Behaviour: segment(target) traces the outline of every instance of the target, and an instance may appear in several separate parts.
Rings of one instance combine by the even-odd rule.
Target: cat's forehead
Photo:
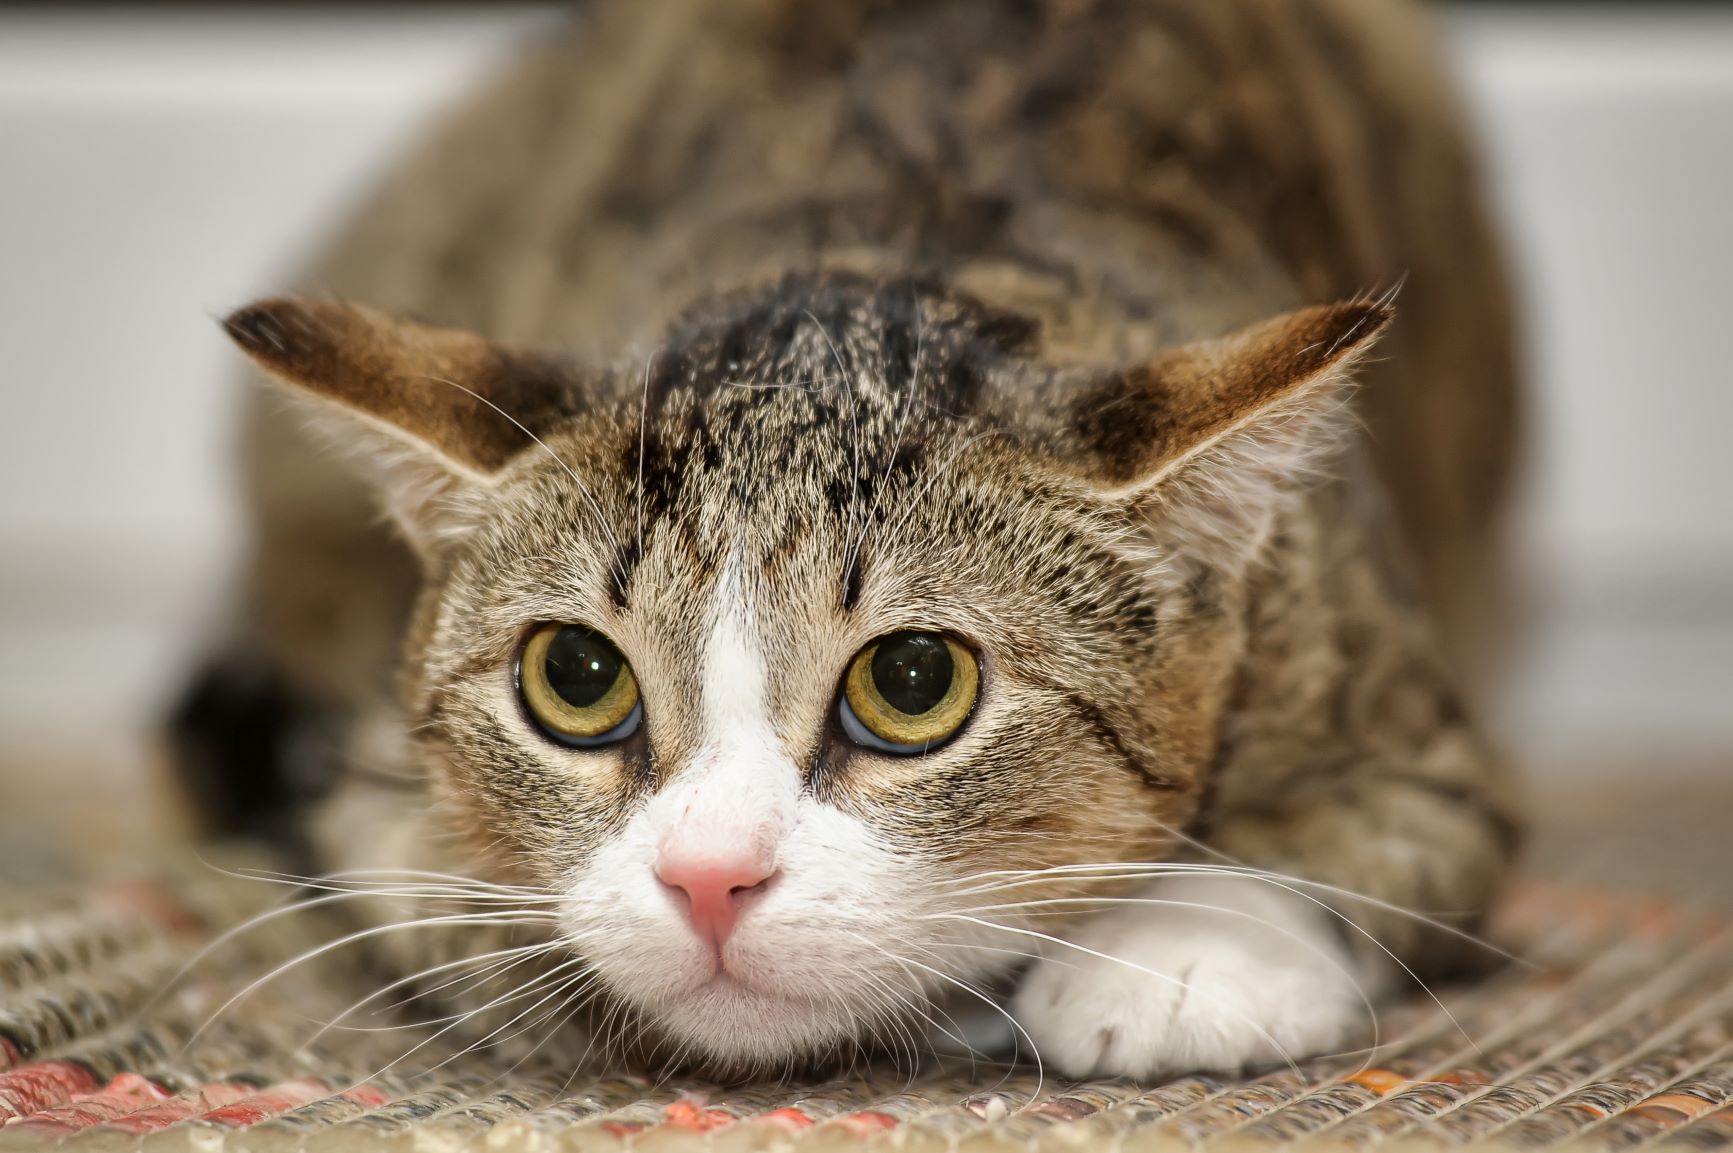
[[[647,395],[653,409],[680,392],[700,396],[757,385],[779,385],[822,398],[831,395],[825,385],[853,376],[863,377],[847,399],[847,407],[880,412],[899,403],[904,386],[916,379],[942,394],[928,399],[961,414],[972,408],[982,372],[1008,358],[1031,352],[1037,335],[1037,323],[1021,314],[991,307],[936,280],[913,276],[877,279],[839,273],[788,276],[769,285],[700,303],[672,325],[650,367]],[[819,408],[837,408],[834,399]]]
[[[642,432],[623,463],[643,495],[643,515],[657,522],[709,519],[722,529],[756,521],[771,529],[778,522],[823,519],[859,522],[883,495],[934,469],[934,452],[988,425],[980,402],[989,377],[1032,343],[1034,326],[1020,316],[992,311],[920,279],[877,281],[833,276],[786,280],[762,292],[708,306],[676,325],[647,367],[636,415]]]

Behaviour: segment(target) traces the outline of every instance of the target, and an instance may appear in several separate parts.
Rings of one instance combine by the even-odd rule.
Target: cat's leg
[[[1277,885],[1244,877],[1198,875],[1162,878],[1147,885],[1125,902],[1075,928],[1026,974],[1012,1008],[1046,1066],[1071,1077],[1124,1075],[1145,1078],[1190,1071],[1229,1071],[1343,1050],[1368,1029],[1371,1010],[1357,962],[1326,907]]]
[[[1241,876],[1185,875],[1162,878],[1060,935],[1023,979],[1012,1008],[1044,1061],[1066,1074],[1151,1076],[1194,1070],[1230,1071],[1342,1051],[1371,1039],[1378,997],[1409,975],[1424,978],[1491,954],[1472,934],[1515,849],[1515,832],[1500,792],[1467,781],[1475,744],[1452,741],[1416,762],[1355,769],[1337,761],[1267,792],[1254,804],[1223,811],[1210,841],[1221,857],[1249,865]]]

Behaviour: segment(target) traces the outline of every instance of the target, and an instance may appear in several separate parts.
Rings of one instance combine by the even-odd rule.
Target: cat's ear
[[[575,412],[578,398],[577,373],[550,357],[511,350],[472,333],[428,326],[354,304],[282,297],[243,307],[222,322],[230,337],[269,375],[318,400],[330,418],[320,422],[339,445],[357,450],[390,510],[416,547],[427,554],[466,532],[481,512],[485,490],[507,462],[533,444],[538,433]]]
[[[1173,538],[1203,548],[1236,548],[1257,540],[1278,498],[1332,440],[1344,385],[1354,364],[1367,353],[1393,317],[1387,302],[1356,301],[1286,313],[1229,335],[1165,350],[1148,362],[1098,378],[1073,395],[1068,411],[1070,440],[1077,467],[1110,498],[1138,504],[1171,526]]]

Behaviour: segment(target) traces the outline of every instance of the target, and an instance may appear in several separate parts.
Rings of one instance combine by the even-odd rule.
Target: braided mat
[[[1383,1014],[1381,1045],[1369,1055],[1321,1060],[1240,1080],[1190,1075],[1156,1087],[1121,1082],[1063,1083],[1023,1068],[937,1068],[914,1077],[890,1070],[833,1082],[735,1087],[586,1073],[479,1052],[454,1060],[391,1061],[413,1045],[402,1031],[318,1033],[317,1025],[384,982],[377,974],[300,965],[225,1010],[227,996],[295,950],[332,938],[302,914],[280,918],[211,952],[174,980],[215,931],[282,897],[282,889],[196,867],[149,883],[65,891],[0,892],[0,1151],[45,1148],[271,1153],[350,1149],[463,1150],[914,1149],[1160,1148],[1302,1139],[1333,1146],[1406,1145],[1733,1147],[1733,939],[1718,897],[1691,903],[1635,900],[1588,887],[1527,882],[1516,889],[1492,931],[1526,959],[1471,985],[1436,990],[1443,1006],[1418,997]]]

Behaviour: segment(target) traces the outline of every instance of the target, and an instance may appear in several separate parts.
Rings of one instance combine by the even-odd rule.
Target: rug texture
[[[839,1081],[732,1086],[579,1072],[527,1055],[517,1065],[488,1050],[445,1061],[440,1043],[411,1051],[426,1030],[319,1031],[319,1026],[383,982],[356,960],[296,966],[234,1003],[228,999],[292,952],[331,939],[332,927],[297,913],[203,952],[222,929],[283,897],[283,888],[190,866],[130,885],[0,892],[0,1150],[51,1148],[276,1153],[370,1149],[429,1151],[643,1149],[949,1150],[1242,1147],[1295,1139],[1325,1147],[1547,1146],[1733,1148],[1733,940],[1716,877],[1694,894],[1643,900],[1570,879],[1518,884],[1491,931],[1522,960],[1473,983],[1416,996],[1384,1013],[1376,1050],[1237,1079],[1192,1075],[1158,1085],[1063,1082],[1029,1068],[960,1063],[912,1074],[888,1068]]]

